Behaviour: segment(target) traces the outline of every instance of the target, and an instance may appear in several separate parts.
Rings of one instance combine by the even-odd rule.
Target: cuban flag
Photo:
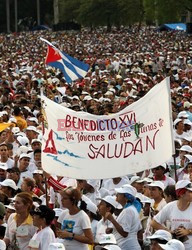
[[[71,83],[71,82],[85,77],[89,69],[89,65],[82,62],[72,57],[56,48],[55,46],[45,39],[43,38],[39,38],[43,41],[47,43],[48,47],[47,54],[45,62],[46,64],[59,69],[61,70],[67,83]]]

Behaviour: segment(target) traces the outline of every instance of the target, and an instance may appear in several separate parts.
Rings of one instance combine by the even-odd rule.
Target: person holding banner
[[[74,188],[70,187],[66,188],[60,192],[62,199],[62,203],[63,207],[68,209],[63,211],[63,213],[59,216],[58,221],[60,229],[57,230],[57,236],[60,238],[64,239],[64,245],[66,250],[72,250],[76,249],[81,250],[88,250],[88,244],[93,244],[93,235],[91,229],[91,225],[90,220],[87,214],[83,211],[79,209],[77,205],[78,203],[81,199],[81,195],[80,191]]]

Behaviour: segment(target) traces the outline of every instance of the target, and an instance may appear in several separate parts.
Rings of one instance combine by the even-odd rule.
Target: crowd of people
[[[130,29],[113,30],[108,34],[101,28],[91,31],[85,28],[79,32],[56,32],[48,31],[28,32],[0,35],[0,171],[0,249],[35,249],[44,250],[50,249],[82,250],[91,249],[132,250],[147,249],[156,250],[160,249],[175,250],[192,249],[192,94],[192,44],[191,37],[184,32],[159,32],[151,27],[143,27],[139,31],[134,27]],[[172,107],[173,127],[173,135],[175,143],[175,155],[155,168],[131,175],[121,176],[112,179],[92,180],[83,180],[51,175],[43,170],[41,159],[41,148],[44,125],[44,115],[41,109],[40,93],[43,92],[47,97],[61,105],[77,112],[83,111],[96,115],[108,115],[116,113],[141,98],[154,86],[160,83],[166,76],[170,76],[170,91]],[[47,39],[62,51],[89,64],[90,68],[85,78],[67,84],[62,74],[58,69],[45,65],[46,45],[41,41],[40,37]]]

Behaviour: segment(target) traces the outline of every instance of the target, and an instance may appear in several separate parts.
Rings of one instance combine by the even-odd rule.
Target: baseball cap
[[[187,111],[181,111],[178,115],[177,117],[180,118],[188,118],[189,115],[185,112]]]
[[[96,205],[87,197],[84,195],[82,195],[82,199],[86,204],[86,209],[93,213],[93,214],[97,215],[97,210],[98,210]]]
[[[149,239],[155,239],[166,240],[167,242],[171,240],[172,238],[172,237],[171,233],[165,230],[157,230],[152,236],[146,237]]]
[[[37,139],[32,139],[31,144],[31,145],[36,142],[38,142],[42,144],[41,140]]]
[[[107,195],[109,196],[107,196],[103,198],[97,198],[97,200],[105,201],[106,202],[110,204],[115,208],[119,207],[117,208],[119,208],[120,204],[117,202],[113,196]],[[122,209],[122,206],[121,207]]]
[[[121,250],[121,248],[119,246],[115,245],[107,245],[103,246],[97,246],[96,245],[95,250],[107,249],[105,250]]]
[[[61,243],[50,243],[48,247],[48,250],[65,250],[65,246]]]
[[[185,151],[191,153],[192,153],[192,148],[188,145],[184,145],[178,150],[183,151]]]
[[[38,133],[37,128],[33,126],[29,126],[26,128],[26,132],[28,130],[29,131],[33,131],[37,133]]]
[[[165,244],[159,244],[160,247],[165,250],[185,250],[184,244],[180,241],[175,239],[173,239],[171,240]]]
[[[13,203],[12,201],[9,205],[5,205],[5,208],[12,210],[16,211],[15,210],[15,208]],[[1,249],[1,248],[0,247],[0,249]]]
[[[19,136],[18,135],[17,140],[20,144],[22,146],[29,146],[29,139],[26,137]]]
[[[175,126],[180,122],[182,121],[182,119],[176,118],[173,123],[174,127]]]
[[[34,122],[37,124],[38,124],[38,119],[35,117],[30,117],[26,120]]]
[[[55,211],[49,208],[48,206],[44,205],[40,205],[40,206],[35,208],[33,212],[33,214],[39,215],[41,217],[46,219],[53,220],[55,216]]]
[[[26,158],[31,158],[29,154],[23,153],[22,153],[19,158],[19,160],[25,157]]]
[[[147,186],[152,187],[158,187],[163,190],[165,189],[165,187],[163,183],[164,182],[158,181],[154,181]]]
[[[0,169],[7,170],[8,168],[7,164],[5,163],[0,162]]]
[[[117,244],[115,236],[112,234],[101,234],[98,239],[99,244]]]
[[[18,127],[13,127],[12,129],[12,133],[15,134],[19,133],[20,132],[20,128]]]
[[[92,97],[88,95],[86,95],[83,99],[83,101],[87,101],[92,100]]]
[[[192,183],[188,180],[181,180],[177,182],[175,188],[176,190],[184,188],[190,191],[192,191]]]
[[[114,190],[118,193],[124,193],[122,194],[127,193],[133,195],[135,197],[137,193],[137,191],[134,187],[129,184],[127,184],[123,185],[121,188],[117,188]]]
[[[129,182],[130,185],[138,180],[140,180],[140,177],[138,176],[132,176]]]
[[[33,171],[33,174],[43,174],[43,170],[42,170],[37,169]]]
[[[0,183],[1,186],[9,187],[15,190],[19,189],[18,188],[15,183],[12,179],[5,179],[4,181]]]

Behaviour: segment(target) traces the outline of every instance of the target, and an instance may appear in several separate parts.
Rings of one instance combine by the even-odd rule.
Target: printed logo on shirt
[[[74,228],[75,222],[76,221],[70,220],[63,220],[62,226],[61,229],[64,230],[65,230],[72,233]],[[71,238],[67,238],[65,239],[71,240]]]

